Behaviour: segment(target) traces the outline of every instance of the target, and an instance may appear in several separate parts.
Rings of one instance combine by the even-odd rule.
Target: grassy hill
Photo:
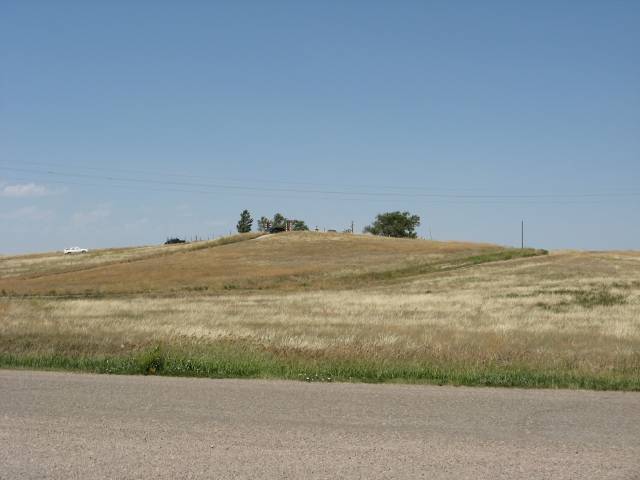
[[[310,232],[289,232],[275,235],[245,234],[212,241],[191,244],[104,250],[97,250],[85,255],[66,256],[61,253],[53,253],[0,259],[0,291],[10,294],[75,295],[142,293],[162,293],[195,290],[226,290],[240,288],[293,288],[309,284],[343,286],[352,279],[374,281],[376,273],[387,272],[388,276],[421,268],[443,264],[458,264],[471,257],[488,254],[498,255],[494,259],[535,254],[530,250],[519,251],[486,244],[399,239],[357,235]]]
[[[111,373],[146,373],[219,377],[273,377],[317,381],[395,381],[479,385],[640,390],[640,252],[560,252],[544,255],[542,251],[513,249],[484,244],[395,239],[356,235],[305,232],[258,236],[253,234],[185,245],[106,250],[69,258],[58,253],[0,258],[0,342],[0,366],[71,369]]]

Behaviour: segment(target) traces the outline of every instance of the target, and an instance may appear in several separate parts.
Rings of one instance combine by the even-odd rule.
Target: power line
[[[640,192],[608,192],[569,194],[458,194],[450,194],[419,192],[378,192],[362,191],[328,190],[293,188],[283,188],[242,185],[231,185],[219,183],[181,182],[140,178],[134,178],[105,175],[98,175],[47,170],[41,170],[9,167],[0,164],[0,170],[5,170],[73,178],[100,180],[111,182],[120,182],[141,184],[231,190],[246,192],[294,193],[306,195],[310,194],[335,195],[344,196],[348,198],[355,197],[380,197],[454,199],[481,200],[523,200],[544,199],[548,200],[561,199],[587,199],[629,197],[640,196]]]
[[[113,188],[138,192],[142,190],[146,191],[163,193],[167,192],[197,194],[216,196],[224,195],[231,196],[284,199],[302,199],[313,198],[318,200],[335,201],[372,202],[389,202],[388,198],[361,197],[317,196],[312,197],[300,195],[232,191],[223,193],[210,190],[201,190],[181,188],[170,188],[166,187],[160,188],[150,187],[146,185],[125,185],[114,183],[103,184],[99,183],[76,182],[65,180],[56,180],[46,179],[46,183],[67,186],[75,186],[83,188]],[[594,199],[570,200],[524,200],[518,199],[504,200],[479,199],[475,200],[455,199],[430,199],[421,200],[421,204],[436,205],[467,205],[474,206],[501,205],[505,206],[542,205],[595,205],[609,203],[615,200],[606,198]],[[29,182],[34,180],[33,178],[13,177],[8,181],[17,182]]]
[[[258,179],[245,177],[241,179],[224,178],[201,175],[191,175],[182,173],[141,170],[142,169],[128,169],[109,167],[110,168],[71,164],[66,164],[47,162],[48,163],[37,162],[21,161],[20,164],[30,165],[47,168],[72,168],[75,170],[83,170],[109,172],[130,173],[149,175],[164,177],[186,178],[202,180],[205,179],[235,183],[240,183],[244,184],[247,182],[277,184],[282,185],[325,186],[335,186],[338,188],[360,188],[414,190],[423,190],[424,186],[419,187],[408,185],[395,186],[385,185],[366,185],[338,184],[340,185],[313,182],[276,179],[268,179],[262,178]],[[476,188],[458,188],[454,189],[437,187],[435,190],[452,191],[470,191],[479,190]]]

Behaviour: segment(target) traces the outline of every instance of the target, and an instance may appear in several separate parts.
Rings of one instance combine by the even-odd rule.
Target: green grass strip
[[[329,359],[315,360],[300,358],[282,358],[258,352],[245,352],[229,351],[190,357],[185,355],[165,354],[159,346],[131,357],[76,357],[57,355],[18,355],[0,354],[0,368],[24,368],[29,369],[75,371],[110,374],[155,375],[187,377],[224,378],[261,378],[298,380],[312,382],[417,383],[445,385],[534,388],[558,388],[600,390],[640,391],[640,371],[612,372],[593,374],[576,371],[548,370],[536,370],[529,367],[509,366],[446,366],[415,363],[404,363],[396,361],[336,360]]]

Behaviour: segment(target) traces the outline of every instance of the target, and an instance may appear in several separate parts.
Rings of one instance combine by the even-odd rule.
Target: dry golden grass
[[[162,245],[91,250],[88,254],[63,255],[63,252],[53,252],[14,256],[0,256],[0,279],[26,279],[79,271],[99,267],[164,256],[182,252],[187,252],[216,246],[229,240],[233,241],[246,238],[256,238],[257,234],[246,234],[227,238],[222,240],[203,241],[186,244]]]
[[[355,235],[312,232],[292,232],[255,238],[255,234],[238,235],[236,240],[246,240],[221,245],[215,242],[182,246],[150,247],[139,249],[104,251],[69,258],[59,255],[39,257],[11,257],[0,259],[0,290],[13,294],[61,294],[170,292],[193,289],[219,290],[224,288],[277,286],[298,285],[302,277],[316,277],[341,275],[403,267],[419,263],[426,263],[502,249],[493,245],[452,242],[436,242]]]
[[[496,251],[496,246],[386,239],[309,233],[272,236],[233,244],[42,277],[14,277],[3,280],[5,286],[27,285],[31,292],[51,288],[34,282],[62,278],[67,288],[84,288],[82,281],[98,282],[104,292],[137,290],[143,272],[153,278],[145,286],[154,286],[155,295],[132,294],[86,298],[0,296],[0,356],[19,366],[21,358],[133,358],[159,344],[174,356],[226,363],[229,351],[239,367],[215,375],[258,374],[288,375],[278,367],[290,361],[324,370],[340,361],[371,365],[355,374],[375,378],[427,378],[417,371],[427,367],[476,372],[473,377],[456,377],[456,382],[529,385],[526,374],[505,380],[505,372],[527,372],[532,375],[566,375],[580,379],[607,379],[604,384],[584,383],[592,388],[640,388],[640,252],[569,252],[476,265],[467,262],[469,255]],[[265,290],[182,290],[173,288],[171,282],[181,281],[181,286],[248,282],[259,277]],[[413,265],[453,265],[457,268],[414,269]],[[535,385],[552,386],[559,383],[537,378]],[[410,274],[386,275],[398,271]],[[493,371],[493,380],[485,379]]]
[[[16,354],[122,355],[138,352],[159,343],[181,352],[203,352],[213,345],[229,342],[284,357],[299,356],[316,359],[369,359],[373,362],[416,362],[435,365],[492,366],[515,366],[536,371],[568,371],[585,375],[639,375],[640,363],[640,255],[631,253],[573,253],[477,266],[473,268],[419,277],[411,281],[347,291],[275,292],[214,295],[186,295],[170,298],[137,296],[130,298],[81,299],[10,299],[0,303],[0,345],[5,352]],[[606,297],[589,297],[589,293],[608,292]],[[580,303],[583,297],[594,301]]]

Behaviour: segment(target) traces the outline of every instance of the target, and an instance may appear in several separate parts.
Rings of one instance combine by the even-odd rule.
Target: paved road
[[[42,478],[79,479],[118,478],[302,478],[551,479],[640,479],[640,393],[564,391],[349,384],[311,384],[292,382],[191,379],[89,375],[0,370],[0,479]]]

